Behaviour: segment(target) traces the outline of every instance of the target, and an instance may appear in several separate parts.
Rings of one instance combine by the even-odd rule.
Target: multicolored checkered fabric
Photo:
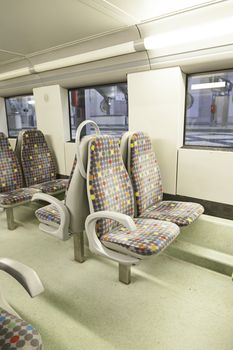
[[[51,194],[62,191],[65,191],[68,184],[68,179],[58,179],[50,181],[43,183],[41,183],[36,185],[32,185],[31,188],[39,189],[41,192]]]
[[[36,210],[35,214],[38,220],[49,225],[49,224],[54,223],[58,225],[60,225],[60,215],[55,205],[50,204],[50,205],[45,206],[37,210]],[[67,185],[66,193],[68,191],[71,180],[73,176],[74,171],[77,163],[77,160],[76,155],[75,157],[70,175],[69,180],[65,180],[68,182]],[[66,194],[65,196],[64,202],[66,198]]]
[[[130,140],[130,169],[133,186],[135,195],[138,214],[139,216],[143,213],[145,209],[161,201],[163,197],[162,186],[162,182],[159,168],[154,152],[153,153],[151,142],[148,136],[145,136],[142,132],[138,132],[133,134]]]
[[[60,220],[60,215],[55,205],[50,204],[35,211],[35,214],[38,220],[47,224],[54,223],[58,225],[60,225],[61,219]]]
[[[22,134],[21,155],[21,159],[25,180],[28,187],[34,185],[54,180],[56,179],[56,172],[57,172],[54,158],[48,146],[44,136],[42,132],[38,130],[25,130]]]
[[[189,202],[165,201],[159,203],[150,207],[144,211],[141,215],[141,217],[150,219],[148,218],[159,220],[163,220],[175,223],[179,226],[186,226],[194,221],[204,212],[204,208],[200,204]]]
[[[111,136],[98,136],[89,142],[89,148],[87,186],[90,200],[92,204],[94,211],[107,210],[123,213],[133,217],[134,213],[134,206],[132,186],[121,156],[118,139]],[[117,224],[112,221],[107,219],[103,219],[98,222],[97,229],[98,235],[100,236],[109,232]]]
[[[25,203],[30,201],[35,193],[39,192],[41,192],[37,190],[32,188],[22,188],[16,190],[5,193],[0,193],[0,206],[3,207],[10,207]]]
[[[152,220],[142,219],[134,219],[137,229],[134,231],[130,231],[121,225],[116,228],[112,230],[108,233],[101,236],[100,240],[106,247],[113,248],[113,244],[119,245],[124,248],[132,252],[140,255],[147,256],[160,253],[162,251],[176,238],[179,233],[179,226],[163,221]]]
[[[200,205],[196,203],[168,201],[162,201],[163,194],[162,193],[162,184],[160,172],[152,146],[149,137],[142,132],[136,132],[131,136],[130,143],[130,170],[136,201],[138,216],[142,218],[148,218],[172,222],[180,226],[185,226],[191,223],[199,217],[204,212],[204,208]]]
[[[11,314],[4,310],[5,309],[0,308],[0,349],[5,350],[18,350],[16,349],[25,350],[42,350],[42,341],[38,331],[29,324],[21,319]]]
[[[7,137],[3,134],[5,133],[0,132],[0,192],[2,193],[12,191],[20,188],[23,187],[23,179],[22,174],[19,163],[9,143]]]

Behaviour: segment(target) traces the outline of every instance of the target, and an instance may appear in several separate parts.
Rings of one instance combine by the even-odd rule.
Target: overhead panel
[[[206,6],[190,11],[182,12],[172,16],[168,16],[151,22],[139,24],[139,28],[143,37],[150,59],[151,67],[154,69],[177,65],[183,67],[187,64],[194,65],[198,60],[198,65],[201,60],[207,57],[207,61],[211,62],[215,58],[205,56],[213,53],[216,58],[217,50],[222,54],[226,50],[228,50],[233,43],[232,28],[230,24],[233,20],[232,14],[233,12],[233,1],[220,1],[212,4],[211,6]]]
[[[78,0],[81,2],[89,6],[94,8],[103,13],[115,19],[120,19],[121,22],[124,22],[125,25],[131,25],[135,24],[139,22],[139,18],[134,16],[129,12],[119,7],[114,5],[111,1],[99,0]],[[146,5],[146,1],[144,1],[145,7]]]
[[[102,2],[110,4],[115,7],[133,17],[137,19],[137,24],[141,21],[146,21],[157,17],[162,16],[196,6],[206,3],[212,3],[216,1],[196,0],[181,0],[177,1],[165,0],[162,1],[148,0],[143,1],[139,0],[127,0],[129,1],[121,0],[110,0],[108,1],[102,0]]]
[[[2,65],[8,62],[13,60],[18,59],[19,56],[11,53],[5,52],[0,50],[0,68],[1,70],[1,65]]]
[[[111,31],[116,30],[126,25],[124,21],[109,16],[77,0],[48,0],[42,0],[38,1],[34,0],[22,0],[16,4],[15,0],[9,0],[1,3],[0,21],[2,30],[0,32],[0,49],[17,52],[26,55],[41,51],[50,49],[55,46],[66,45],[71,42],[77,41]]]

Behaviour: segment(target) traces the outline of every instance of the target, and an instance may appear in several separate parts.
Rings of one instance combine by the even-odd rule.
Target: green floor
[[[72,239],[66,242],[59,241],[39,231],[37,221],[33,217],[33,208],[25,207],[16,210],[16,218],[20,225],[15,231],[7,231],[6,226],[5,213],[0,213],[0,256],[14,258],[34,268],[40,276],[45,288],[45,293],[32,300],[20,285],[10,277],[2,272],[0,282],[7,298],[20,315],[38,328],[43,338],[45,350],[110,350],[117,349],[138,350],[233,350],[233,282],[229,277],[164,254],[148,259],[132,269],[132,283],[128,286],[119,283],[117,279],[117,265],[108,260],[92,256],[82,265],[73,260],[73,244]],[[187,236],[195,234],[187,231]]]

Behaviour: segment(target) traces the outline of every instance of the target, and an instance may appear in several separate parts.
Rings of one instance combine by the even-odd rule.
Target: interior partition
[[[177,171],[177,151],[182,146],[183,142],[184,107],[185,99],[185,77],[178,66],[173,68],[163,69],[137,73],[128,75],[129,112],[129,126],[130,130],[140,130],[146,132],[151,137],[153,146],[159,163],[162,175],[164,192],[172,194],[176,194]]]

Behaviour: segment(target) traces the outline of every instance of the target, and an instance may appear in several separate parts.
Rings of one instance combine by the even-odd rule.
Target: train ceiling
[[[203,4],[217,2],[216,0],[211,1],[197,0],[130,0],[63,0],[22,0],[18,1],[14,0],[0,0],[0,68],[2,72],[11,63],[28,60],[39,55],[50,52],[54,52],[59,48],[65,48],[79,42],[83,42],[88,39],[100,36],[126,28],[149,20],[155,18]]]

